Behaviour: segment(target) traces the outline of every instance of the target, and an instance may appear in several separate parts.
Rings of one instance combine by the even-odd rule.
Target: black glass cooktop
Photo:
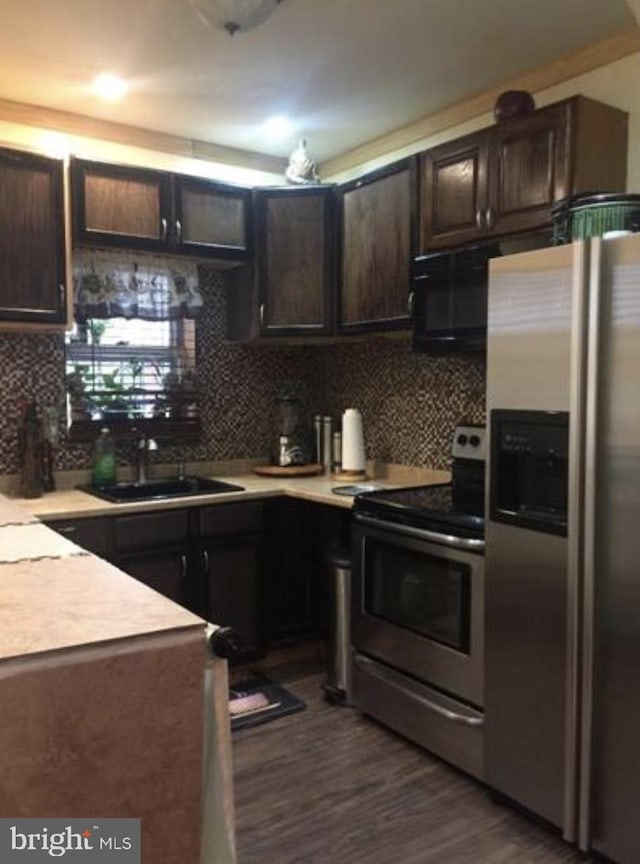
[[[460,503],[460,495],[454,496],[452,483],[415,487],[393,490],[381,490],[357,495],[354,501],[354,513],[383,520],[467,538],[484,538],[484,519],[476,505],[467,507]]]

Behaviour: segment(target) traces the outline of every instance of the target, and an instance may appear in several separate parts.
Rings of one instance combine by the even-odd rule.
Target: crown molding
[[[463,101],[428,116],[324,162],[320,167],[323,178],[330,179],[343,172],[398,150],[420,144],[425,139],[493,110],[497,97],[506,90],[517,89],[535,93],[587,72],[615,61],[640,50],[640,28],[619,33],[574,52],[563,55],[550,63],[534,69]]]
[[[53,130],[71,135],[96,139],[103,141],[165,153],[175,156],[196,159],[282,175],[287,165],[286,159],[173,135],[114,122],[91,118],[86,116],[29,104],[0,99],[0,121]]]

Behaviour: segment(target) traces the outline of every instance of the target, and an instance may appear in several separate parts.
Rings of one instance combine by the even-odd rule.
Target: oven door
[[[482,555],[470,550],[482,542],[440,535],[363,516],[356,516],[354,531],[352,642],[355,649],[451,695],[478,707],[483,706],[484,580],[484,560]]]

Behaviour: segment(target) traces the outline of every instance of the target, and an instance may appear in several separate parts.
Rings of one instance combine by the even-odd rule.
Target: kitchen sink
[[[144,483],[117,483],[99,486],[86,485],[78,487],[86,492],[104,500],[114,503],[120,503],[203,495],[240,491],[244,491],[243,487],[210,478],[195,476],[189,476],[181,479],[175,478],[159,478],[150,480]]]

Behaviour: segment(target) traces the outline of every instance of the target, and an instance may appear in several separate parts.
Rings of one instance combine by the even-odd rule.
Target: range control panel
[[[486,430],[485,426],[458,426],[455,431],[452,448],[452,457],[455,459],[462,459],[485,460],[485,452]]]

